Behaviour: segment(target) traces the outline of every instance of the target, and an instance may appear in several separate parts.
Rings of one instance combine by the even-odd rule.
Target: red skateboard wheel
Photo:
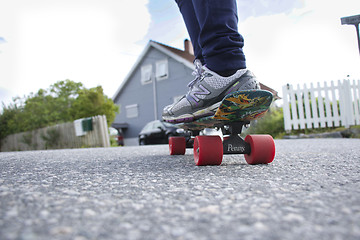
[[[169,140],[169,145],[170,155],[184,155],[186,151],[186,141],[185,137],[170,137]]]
[[[196,166],[211,165],[220,165],[222,161],[223,155],[223,146],[221,138],[218,136],[198,136],[195,138],[194,145],[194,159]]]
[[[245,158],[248,164],[267,164],[272,162],[275,156],[275,144],[273,139],[272,136],[268,135],[247,135],[244,141],[250,144],[251,151],[250,154],[245,154]]]

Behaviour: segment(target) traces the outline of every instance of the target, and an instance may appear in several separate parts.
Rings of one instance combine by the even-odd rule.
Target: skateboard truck
[[[267,164],[273,161],[275,154],[275,144],[271,135],[247,135],[244,140],[240,136],[243,126],[249,124],[249,122],[238,121],[240,122],[232,122],[226,125],[214,126],[223,130],[227,130],[231,135],[224,137],[223,142],[219,136],[213,136],[199,135],[194,138],[194,158],[195,164],[199,166],[204,165],[220,165],[224,154],[243,154],[247,163],[250,164]],[[186,151],[186,141],[184,137],[171,137],[169,140],[169,145],[170,155],[184,155]]]
[[[228,125],[229,127],[230,136],[225,138],[223,142],[223,154],[250,154],[251,150],[250,148],[250,144],[244,141],[239,135],[242,131],[243,126],[249,124],[249,122],[235,122]]]

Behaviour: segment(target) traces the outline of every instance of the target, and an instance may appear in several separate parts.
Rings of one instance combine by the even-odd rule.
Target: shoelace
[[[202,67],[201,61],[197,59],[194,61],[195,67],[195,69],[192,74],[195,78],[187,85],[189,88],[192,88],[198,81],[202,79],[204,73],[204,69]]]

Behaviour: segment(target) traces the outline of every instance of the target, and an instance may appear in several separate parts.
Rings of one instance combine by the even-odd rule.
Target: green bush
[[[269,134],[274,138],[282,138],[285,134],[284,126],[283,109],[279,107],[274,106],[269,109],[269,110],[265,115],[265,116],[251,123],[251,127],[245,132],[248,134]]]
[[[48,149],[52,149],[57,147],[60,141],[60,138],[61,134],[60,130],[59,130],[55,128],[50,128],[46,130],[46,134],[42,134],[41,137],[45,142],[45,148]]]

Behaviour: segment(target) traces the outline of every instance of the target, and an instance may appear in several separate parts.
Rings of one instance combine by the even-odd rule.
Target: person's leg
[[[192,0],[193,5],[200,29],[198,41],[207,67],[221,75],[222,72],[229,72],[235,73],[236,70],[246,68],[246,63],[244,54],[242,50],[245,41],[238,31],[238,22],[236,2],[235,0]]]
[[[188,84],[190,90],[180,100],[164,108],[162,116],[165,121],[177,123],[182,122],[188,122],[201,117],[213,115],[216,111],[224,97],[228,94],[235,91],[254,89],[259,89],[259,84],[256,78],[250,71],[246,69],[245,57],[242,51],[243,43],[243,38],[237,31],[237,21],[236,4],[235,0],[177,0],[178,4],[194,46],[196,56],[199,60],[203,57],[202,63],[206,65],[203,67],[199,61],[195,61],[195,79]]]
[[[202,54],[202,50],[201,49],[198,41],[199,37],[200,29],[197,17],[196,17],[194,8],[193,4],[191,0],[176,0],[176,2],[182,15],[187,29],[194,49],[194,54],[196,59],[198,59],[203,63],[201,64],[205,64]]]

